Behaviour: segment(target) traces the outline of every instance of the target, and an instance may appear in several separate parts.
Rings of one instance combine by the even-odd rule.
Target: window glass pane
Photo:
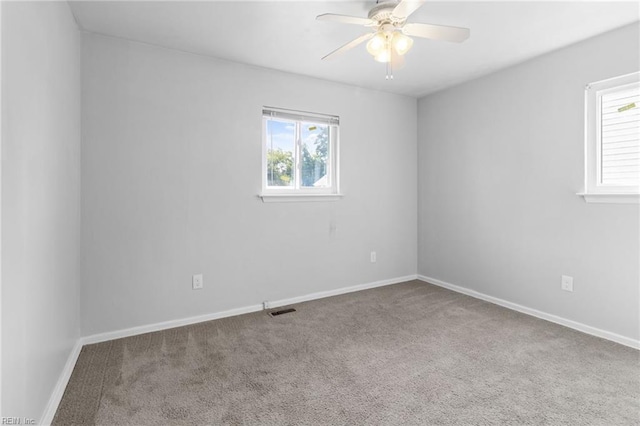
[[[269,119],[266,123],[267,174],[267,187],[294,187],[295,170],[294,166],[295,162],[295,124],[292,122],[275,120]]]
[[[301,122],[301,187],[307,187],[322,188],[331,186],[328,173],[330,149],[329,137],[330,139],[329,126],[325,124],[318,124],[306,122]]]

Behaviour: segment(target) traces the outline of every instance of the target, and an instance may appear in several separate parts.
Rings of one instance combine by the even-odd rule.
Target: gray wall
[[[80,66],[81,38],[66,2],[26,3],[3,2],[2,11],[2,303],[2,416],[23,416],[39,419],[76,341],[80,334],[79,315],[80,149]]]
[[[431,277],[635,339],[639,339],[639,205],[587,204],[575,194],[583,190],[584,168],[584,87],[587,83],[639,70],[639,25],[634,24],[546,55],[491,75],[420,99],[418,108],[419,172],[419,274]],[[574,276],[574,293],[560,290],[560,274]]]
[[[83,66],[82,237],[83,259],[81,309],[83,333],[87,335],[247,306],[253,304],[414,274],[417,266],[417,147],[416,100],[149,46],[86,33],[83,38]],[[261,109],[263,105],[335,114],[341,116],[341,186],[345,195],[342,201],[317,203],[264,203],[256,197],[261,188]],[[191,274],[204,273],[204,290],[191,290]],[[376,249],[379,261],[370,264],[369,252]]]

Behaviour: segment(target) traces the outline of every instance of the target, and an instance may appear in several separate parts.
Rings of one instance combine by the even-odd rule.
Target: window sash
[[[290,190],[295,188],[297,181],[296,171],[297,157],[298,155],[297,150],[297,125],[295,121],[283,119],[273,120],[282,123],[287,123],[296,126],[296,130],[294,130],[293,138],[292,167],[292,176],[293,184],[288,186],[269,185],[268,166],[268,157],[270,141],[266,136],[270,134],[268,124],[271,119],[265,117],[263,120],[263,189],[270,189]]]

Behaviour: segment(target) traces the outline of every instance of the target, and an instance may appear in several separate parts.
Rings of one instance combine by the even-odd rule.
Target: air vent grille
[[[296,312],[296,310],[292,308],[288,308],[290,309],[285,309],[277,311],[271,312],[269,314],[274,317],[277,316],[293,312]]]

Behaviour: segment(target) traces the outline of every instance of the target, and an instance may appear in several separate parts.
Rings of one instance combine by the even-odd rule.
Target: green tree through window
[[[293,157],[291,152],[286,152],[279,148],[275,149],[269,149],[267,155],[267,162],[269,186],[287,186],[291,185],[293,168]]]
[[[311,187],[322,178],[326,175],[327,169],[328,151],[329,137],[328,126],[322,126],[314,141],[315,149],[313,153],[309,151],[309,147],[305,144],[303,145],[302,154],[301,177],[303,187]],[[310,128],[316,128],[314,126]]]

